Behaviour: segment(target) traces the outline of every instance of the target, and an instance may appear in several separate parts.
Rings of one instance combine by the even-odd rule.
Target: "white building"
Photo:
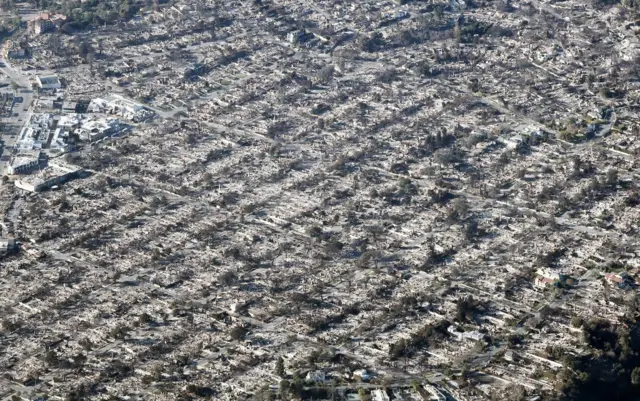
[[[477,331],[459,331],[456,325],[452,325],[447,328],[447,331],[459,340],[465,339],[469,339],[475,341],[480,341],[485,338],[485,334],[481,333]]]
[[[326,379],[325,372],[320,370],[315,370],[317,371],[309,371],[304,379],[309,382],[320,383],[325,381]]]
[[[75,113],[78,106],[78,102],[64,101],[62,105],[62,111],[66,113]]]
[[[52,14],[46,11],[40,13],[36,18],[28,23],[29,27],[34,31],[35,35],[38,35],[55,30],[56,26],[60,26],[66,21],[67,17],[61,14]]]
[[[100,98],[93,99],[89,105],[86,111],[93,113],[115,114],[133,122],[141,122],[153,117],[154,113],[143,106],[137,103],[118,95],[114,94],[104,99]]]
[[[69,114],[61,115],[57,126],[70,130],[74,129],[80,126],[84,117],[80,114],[73,113]]]
[[[371,375],[368,371],[364,369],[362,369],[354,371],[353,376],[354,379],[360,378],[362,381],[367,381],[371,379]]]
[[[533,283],[534,287],[541,289],[543,289],[548,286],[552,285],[556,282],[561,281],[561,276],[559,273],[555,272],[548,268],[541,268],[536,271],[536,276]]]
[[[9,238],[0,238],[0,253],[7,253],[15,249],[16,248],[16,244],[15,239]]]
[[[63,153],[67,152],[71,150],[71,146],[67,142],[68,136],[68,132],[63,129],[59,127],[54,132],[54,134],[50,144],[50,149],[58,153]]]
[[[75,133],[82,140],[92,142],[114,134],[125,128],[118,119],[100,117],[73,113],[57,116],[46,113],[36,113],[31,116],[22,129],[17,140],[16,148],[22,151],[48,149],[57,154],[70,150],[72,143],[68,143],[71,134]]]
[[[49,19],[37,19],[33,24],[33,29],[35,34],[38,35],[48,32],[52,30],[54,26],[52,21]]]
[[[388,396],[387,392],[381,389],[376,389],[371,391],[371,397],[372,401],[390,401],[390,397]]]
[[[19,154],[12,157],[7,165],[6,164],[5,170],[6,174],[11,175],[28,173],[39,165],[40,155],[39,151],[30,153]]]
[[[51,134],[51,129],[54,124],[54,120],[53,115],[46,113],[41,114],[32,114],[20,132],[17,141],[16,146],[19,150],[24,151],[37,150],[45,148],[49,142]]]
[[[509,362],[513,362],[515,360],[515,356],[513,351],[511,350],[507,350],[504,355],[504,359]]]
[[[93,142],[114,134],[121,131],[123,128],[118,119],[100,119],[98,120],[91,120],[83,123],[77,130],[78,135],[81,140],[89,142]]]
[[[50,75],[52,76],[37,76],[37,84],[40,89],[60,89],[62,86],[60,81],[58,77],[54,75]]]

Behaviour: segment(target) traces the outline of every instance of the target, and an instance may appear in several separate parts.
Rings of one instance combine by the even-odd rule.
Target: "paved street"
[[[10,80],[20,85],[15,94],[14,104],[11,113],[11,117],[3,117],[1,122],[4,127],[1,134],[3,144],[2,153],[0,159],[0,173],[4,173],[5,164],[13,152],[13,147],[15,144],[17,136],[25,122],[33,111],[32,104],[35,97],[34,91],[32,90],[28,74],[13,67],[4,59],[0,59],[1,66],[0,71]]]

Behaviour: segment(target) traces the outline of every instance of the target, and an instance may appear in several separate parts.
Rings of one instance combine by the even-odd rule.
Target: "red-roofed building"
[[[36,35],[52,31],[58,26],[62,25],[66,20],[66,16],[62,14],[53,14],[46,12],[41,12],[35,20],[31,21],[31,27],[33,31]]]
[[[534,286],[537,288],[545,288],[549,286],[553,285],[555,280],[547,277],[537,276],[534,279]]]
[[[609,273],[605,274],[605,279],[610,283],[615,284],[619,284],[625,281],[626,276],[627,277],[626,273]]]
[[[558,273],[551,270],[547,268],[541,268],[536,271],[536,276],[534,279],[533,284],[535,288],[543,289],[549,286],[554,285],[554,283],[562,280],[562,276]]]
[[[628,289],[634,287],[637,281],[627,273],[623,271],[618,273],[606,273],[603,278],[610,284],[618,287],[624,289]]]

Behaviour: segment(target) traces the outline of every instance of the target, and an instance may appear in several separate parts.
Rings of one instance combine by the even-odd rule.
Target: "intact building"
[[[71,145],[67,142],[69,139],[68,132],[59,127],[54,132],[49,148],[52,152],[57,153],[64,153],[71,150]]]
[[[29,22],[29,26],[36,36],[45,33],[54,31],[58,27],[63,24],[66,20],[66,16],[62,14],[53,14],[53,15],[48,12],[41,12],[36,19]]]
[[[40,89],[45,89],[43,90],[52,89],[60,89],[62,86],[60,81],[57,76],[53,75],[49,76],[38,76],[37,79],[37,84]]]
[[[541,268],[536,271],[536,276],[533,283],[535,288],[543,289],[549,286],[553,286],[557,283],[562,282],[566,277],[548,268]]]
[[[79,139],[88,142],[93,142],[114,134],[122,130],[122,127],[118,119],[108,119],[106,120],[93,120],[85,122],[77,131]]]
[[[9,253],[16,249],[16,243],[15,239],[9,238],[0,238],[0,254]]]
[[[16,147],[22,151],[26,151],[46,148],[50,140],[52,129],[55,125],[54,117],[52,114],[44,113],[42,114],[32,114],[20,132],[17,140]]]
[[[135,122],[141,122],[151,118],[154,116],[154,112],[137,103],[118,95],[114,94],[104,99],[100,98],[93,99],[89,105],[87,111],[91,113],[97,113],[114,114]]]
[[[37,19],[34,23],[34,33],[37,35],[51,31],[54,29],[54,25],[52,21],[48,18],[46,19]]]

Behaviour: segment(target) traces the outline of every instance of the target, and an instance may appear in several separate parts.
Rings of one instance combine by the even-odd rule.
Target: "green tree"
[[[298,396],[302,394],[303,389],[304,385],[303,381],[297,372],[293,377],[293,380],[290,386],[291,389],[294,394],[298,395]]]
[[[275,372],[275,374],[279,376],[280,377],[285,377],[286,373],[285,371],[284,360],[282,357],[279,357],[276,363]]]
[[[247,334],[249,330],[242,326],[238,325],[231,329],[230,334],[231,338],[238,341],[243,340],[246,334]]]
[[[128,1],[125,1],[121,3],[119,10],[119,14],[121,18],[127,18],[130,13],[131,7]]]
[[[576,316],[571,319],[571,325],[575,328],[581,328],[584,322],[583,318],[578,316]]]
[[[77,369],[81,369],[83,367],[87,360],[87,356],[81,353],[80,353],[73,357],[74,364]]]
[[[632,372],[631,375],[631,381],[633,385],[640,385],[640,367],[635,367]]]
[[[360,400],[365,401],[370,401],[371,399],[371,397],[364,388],[360,387],[358,390],[358,395],[360,396]]]
[[[609,186],[614,187],[617,185],[618,181],[618,173],[617,169],[613,168],[606,171],[606,182]]]
[[[55,367],[58,365],[59,361],[57,354],[54,350],[50,350],[46,353],[45,358],[45,362],[51,367]]]
[[[285,398],[288,394],[291,386],[289,381],[285,379],[280,381],[279,388],[280,394],[283,399],[285,399]]]
[[[82,41],[78,46],[78,53],[83,59],[87,60],[89,54],[94,52],[93,51],[92,46],[87,42],[86,41]]]

